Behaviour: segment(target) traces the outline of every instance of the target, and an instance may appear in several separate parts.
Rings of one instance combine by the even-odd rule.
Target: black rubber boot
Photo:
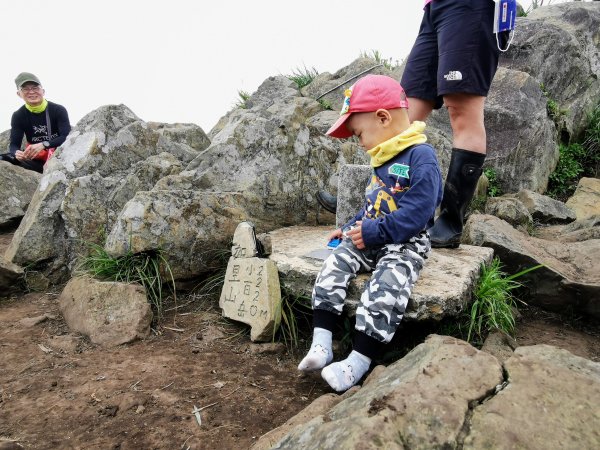
[[[463,229],[463,223],[466,210],[472,198],[482,171],[485,155],[483,154],[457,148],[453,148],[450,164],[445,182],[441,211],[433,226],[428,230],[431,237],[432,247],[437,248],[454,248],[459,247]]]
[[[316,193],[316,198],[320,205],[326,210],[334,214],[336,213],[337,205],[337,197],[332,195],[325,191],[321,190]]]

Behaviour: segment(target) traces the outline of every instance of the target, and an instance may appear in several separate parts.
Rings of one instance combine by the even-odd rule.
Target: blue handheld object
[[[334,238],[332,239],[331,239],[327,245],[327,246],[331,248],[335,248],[340,244],[342,240],[339,238]]]

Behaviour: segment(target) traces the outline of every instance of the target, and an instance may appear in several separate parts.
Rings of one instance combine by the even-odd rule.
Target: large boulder
[[[6,253],[6,258],[20,265],[30,265],[42,271],[54,282],[64,280],[72,270],[78,257],[86,254],[89,242],[102,245],[126,202],[138,192],[150,190],[159,179],[179,172],[202,151],[208,143],[208,138],[199,127],[191,125],[146,124],[124,105],[111,105],[100,108],[83,117],[49,162],[29,207]]]
[[[41,178],[41,174],[4,161],[0,161],[0,191],[2,195],[0,198],[0,226],[9,224],[23,217],[27,209]]]
[[[330,395],[320,398],[281,427],[285,434],[276,429],[261,437],[252,449],[388,449],[448,449],[452,448],[479,449],[487,448],[502,449],[570,449],[597,448],[600,441],[597,406],[600,401],[600,364],[574,355],[565,350],[545,345],[518,348],[502,365],[496,358],[459,340],[444,336],[431,335],[402,359],[383,369],[376,368],[360,389],[336,398]]]
[[[301,95],[295,83],[283,76],[268,78],[249,99],[245,108],[235,109],[223,119],[209,147],[198,155],[181,173],[163,177],[150,192],[139,193],[124,207],[107,241],[106,250],[117,255],[129,250],[136,252],[161,244],[177,277],[186,278],[195,276],[210,268],[211,260],[206,253],[212,249],[225,248],[239,222],[247,220],[255,224],[257,231],[264,232],[280,227],[312,220],[316,209],[315,192],[329,184],[339,165],[364,161],[364,153],[355,143],[336,140],[324,136],[327,121],[319,120],[320,115],[330,113],[314,100]]]
[[[512,273],[540,264],[542,267],[529,273],[519,280],[527,285],[529,292],[529,302],[557,312],[574,311],[600,319],[600,240],[594,239],[577,242],[562,242],[558,239],[548,240],[530,236],[514,229],[509,223],[490,215],[473,214],[469,217],[463,233],[463,242],[468,244],[491,247],[504,265],[507,272]]]
[[[565,131],[572,136],[580,135],[587,123],[587,116],[600,103],[600,82],[598,78],[600,71],[600,3],[566,2],[535,9],[525,17],[518,18],[516,33],[511,48],[500,58],[500,66],[528,73],[547,91],[549,99],[555,101],[564,113],[560,118]],[[523,115],[526,120],[530,121],[529,116]],[[530,189],[538,191],[533,185]]]
[[[93,343],[109,346],[114,346],[144,338],[149,335],[152,318],[152,312],[146,296],[146,292],[143,286],[136,284],[100,281],[84,276],[72,278],[62,292],[59,299],[60,310],[67,324],[71,330],[87,335]]]
[[[588,219],[594,216],[600,216],[600,179],[583,177],[579,181],[575,193],[567,200],[566,205],[574,211],[578,220],[583,220]]]

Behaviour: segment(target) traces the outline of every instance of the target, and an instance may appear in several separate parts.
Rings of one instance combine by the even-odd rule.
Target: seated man
[[[9,153],[0,155],[0,159],[19,165],[27,169],[42,173],[45,163],[56,147],[64,143],[71,129],[67,111],[63,106],[52,102],[48,102],[44,97],[45,92],[39,80],[34,74],[23,72],[16,77],[15,82],[18,90],[17,95],[23,99],[25,104],[12,114]],[[25,150],[21,150],[23,136],[26,136],[27,144]]]

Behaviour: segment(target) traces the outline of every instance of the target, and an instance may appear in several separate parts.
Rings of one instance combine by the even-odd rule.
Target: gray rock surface
[[[491,247],[503,263],[505,271],[511,274],[538,264],[545,265],[518,280],[527,285],[530,294],[528,302],[559,312],[576,311],[596,318],[600,318],[600,240],[596,239],[579,242],[561,242],[557,240],[547,240],[529,236],[516,230],[508,223],[493,216],[474,214],[469,217],[463,233],[463,242],[473,245]]]
[[[477,350],[464,342],[449,337],[432,335],[401,360],[391,365],[374,380],[370,381],[353,395],[337,404],[328,411],[297,427],[275,445],[273,449],[349,449],[388,448],[392,449],[415,448],[455,448],[470,408],[470,404],[487,397],[503,379],[502,368],[498,361],[489,354]]]
[[[0,161],[0,190],[3,194],[0,198],[0,226],[8,224],[23,217],[34,193],[38,186],[41,175],[34,171],[28,170],[4,161]]]
[[[486,352],[477,350],[465,342],[446,336],[430,335],[425,341],[400,360],[383,369],[375,368],[362,387],[341,397],[321,397],[279,429],[275,429],[262,437],[252,449],[373,449],[377,448],[400,449],[445,449],[454,448],[477,449],[597,449],[600,438],[598,407],[600,400],[600,364],[574,355],[565,350],[545,345],[518,348],[502,363]]]
[[[50,160],[29,207],[6,253],[6,258],[20,265],[37,265],[52,282],[63,281],[72,269],[77,258],[86,254],[88,242],[102,245],[126,202],[138,192],[150,190],[158,179],[170,174],[177,173],[199,153],[208,140],[199,127],[190,125],[147,124],[141,120],[126,106],[103,106],[82,118],[65,142]]]
[[[522,189],[515,195],[527,209],[531,215],[534,221],[547,224],[562,223],[568,223],[576,220],[576,215],[574,211],[563,203],[550,197],[533,192],[529,190]]]
[[[109,346],[114,346],[144,338],[149,335],[152,318],[152,312],[146,297],[145,289],[141,285],[113,282],[103,282],[84,276],[72,278],[62,291],[59,300],[60,310],[67,324],[71,330],[87,335],[93,343]]]
[[[528,225],[533,224],[533,219],[530,213],[523,203],[517,198],[510,196],[503,196],[499,197],[492,197],[487,199],[485,207],[485,214],[493,215],[509,223],[518,229],[520,227],[526,229]]]
[[[473,287],[479,276],[481,264],[490,262],[494,252],[488,248],[461,245],[458,249],[435,249],[427,260],[410,298],[405,315],[405,320],[439,320],[446,316],[457,316],[470,301]],[[306,256],[317,249],[326,252],[327,237],[332,227],[310,227],[296,226],[276,230],[270,233],[274,250],[269,258],[277,263],[282,286],[294,293],[310,297],[316,277],[324,261]],[[370,274],[363,274],[351,281],[348,293],[346,309],[352,315]]]
[[[19,266],[6,260],[6,259],[0,256],[0,289],[3,293],[7,293],[18,287],[19,282],[24,275],[24,270]]]
[[[600,402],[600,364],[574,355],[565,350],[546,345],[517,348],[513,356],[503,364],[508,376],[508,385],[498,393],[476,407],[470,422],[468,434],[464,441],[464,449],[494,448],[499,449],[596,449],[600,443],[600,417],[598,409]]]

